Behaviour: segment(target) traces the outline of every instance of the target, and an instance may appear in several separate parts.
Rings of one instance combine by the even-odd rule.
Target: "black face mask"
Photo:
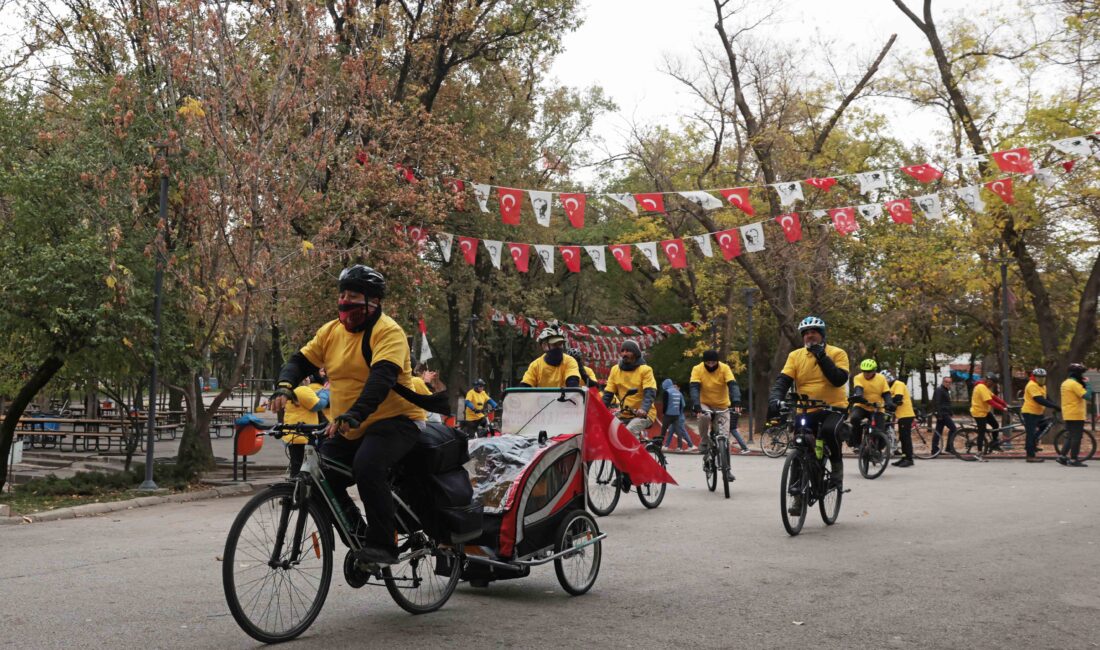
[[[544,354],[544,359],[547,364],[553,366],[557,366],[562,363],[564,355],[564,350],[561,348],[551,348]]]
[[[718,370],[720,366],[717,363],[713,368],[708,366],[704,363],[704,369],[709,372],[714,372]]]
[[[624,371],[631,371],[637,368],[641,363],[641,359],[637,357],[634,361],[630,362],[624,359],[620,359],[619,365],[620,369]]]

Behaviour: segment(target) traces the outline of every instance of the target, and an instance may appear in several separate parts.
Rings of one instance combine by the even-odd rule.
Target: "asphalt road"
[[[381,588],[350,589],[338,573],[322,615],[293,647],[602,647],[1076,648],[1100,646],[1095,624],[1100,613],[1100,468],[1068,469],[1054,463],[1027,465],[1019,461],[965,463],[951,459],[923,462],[907,470],[892,467],[877,481],[862,480],[849,460],[847,493],[837,525],[826,528],[814,509],[801,536],[788,538],[779,520],[778,489],[782,459],[735,457],[734,496],[728,501],[704,489],[699,456],[674,456],[670,468],[679,481],[659,509],[647,512],[631,494],[600,524],[607,534],[600,577],[590,594],[570,598],[558,585],[551,565],[534,569],[530,577],[476,590],[463,584],[441,611],[416,618],[403,612]],[[235,648],[256,646],[229,616],[222,591],[219,560],[226,533],[243,497],[144,508],[93,518],[0,527],[0,599],[0,645],[14,648],[129,647],[162,648]]]

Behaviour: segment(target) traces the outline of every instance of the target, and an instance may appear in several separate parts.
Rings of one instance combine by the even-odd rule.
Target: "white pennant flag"
[[[437,235],[436,239],[442,256],[445,262],[450,262],[451,252],[454,239],[454,234],[440,232]]]
[[[633,195],[628,193],[610,193],[606,195],[627,208],[632,214],[637,215],[638,211],[636,201]]]
[[[475,197],[479,205],[480,209],[483,213],[488,213],[489,211],[487,203],[489,199],[491,185],[485,184],[474,184],[473,186]]]
[[[685,328],[684,328],[683,324],[679,323],[673,323],[672,326],[676,329],[679,334],[685,334],[687,333]]]
[[[711,235],[709,234],[692,236],[692,238],[696,243],[698,245],[703,256],[708,257],[713,257],[713,251],[711,241]]]
[[[886,172],[880,171],[863,172],[856,175],[860,183],[860,192],[873,200],[877,194],[877,190],[886,188]]]
[[[944,217],[940,198],[938,194],[931,194],[918,196],[913,199],[916,204],[925,214],[928,218],[942,220]]]
[[[498,241],[483,239],[482,242],[488,250],[493,266],[500,271],[501,268],[501,262],[502,242]]]
[[[529,190],[530,200],[533,208],[537,223],[542,226],[546,227],[550,227],[550,220],[552,193],[548,191],[533,190]]]
[[[977,185],[959,187],[956,191],[957,196],[966,203],[971,210],[978,213],[983,213],[985,209],[985,204],[980,195],[980,191],[981,187]]]
[[[554,273],[554,245],[544,245],[536,244],[532,246],[536,249],[537,254],[542,261],[544,269],[547,273]]]
[[[765,249],[765,244],[763,224],[760,222],[749,225],[741,226],[740,231],[744,245],[745,252],[758,252]]]
[[[678,194],[705,210],[713,210],[722,208],[725,204],[720,200],[707,192],[703,191],[685,191]]]
[[[1057,182],[1057,178],[1052,170],[1047,168],[1039,168],[1035,170],[1034,177],[1038,179],[1045,187],[1050,188],[1054,186]]]
[[[1061,152],[1079,158],[1087,157],[1092,154],[1093,150],[1091,144],[1088,139],[1082,136],[1049,142],[1052,146]]]
[[[811,213],[814,218],[826,221],[831,221],[831,218],[826,210],[815,210]]]
[[[878,204],[864,204],[856,207],[858,213],[867,220],[872,221],[881,217],[883,213],[882,205]]]
[[[780,183],[771,185],[777,190],[781,204],[785,207],[792,205],[797,201],[804,199],[801,183],[797,181]]]
[[[968,166],[976,166],[982,163],[987,158],[984,155],[972,154],[955,159],[951,164],[953,165]]]
[[[655,270],[660,270],[660,265],[657,256],[657,242],[644,242],[635,244],[635,245],[641,252],[646,259],[649,260]]]
[[[606,250],[604,246],[584,246],[584,248],[592,260],[595,268],[600,272],[606,272]]]

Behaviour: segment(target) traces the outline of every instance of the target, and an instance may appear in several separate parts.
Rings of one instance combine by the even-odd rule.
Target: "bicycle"
[[[1022,437],[1026,440],[1026,429],[1018,406],[1011,406],[1008,410],[1014,420],[1007,425],[987,430],[984,447],[978,445],[978,431],[976,426],[961,427],[957,432],[952,444],[952,453],[960,459],[968,462],[982,460],[987,455],[1012,449],[1014,441]],[[1084,431],[1082,436],[1079,458],[1083,461],[1091,460],[1096,450],[1096,441],[1092,432]],[[1053,435],[1053,444],[1057,455],[1062,456],[1068,455],[1068,435],[1064,426]],[[1036,439],[1040,440],[1051,433],[1059,423],[1056,417],[1048,417],[1040,420]],[[992,436],[1004,433],[1005,437],[994,444]]]
[[[222,561],[223,588],[232,615],[241,628],[252,637],[267,644],[291,640],[301,634],[316,620],[328,594],[333,571],[334,529],[348,549],[343,566],[345,579],[352,588],[360,588],[374,579],[383,584],[398,606],[415,615],[438,610],[452,595],[460,579],[464,557],[461,551],[440,542],[427,532],[420,518],[397,488],[391,487],[396,510],[398,563],[387,566],[358,562],[354,553],[364,546],[353,525],[336,500],[332,486],[326,477],[338,475],[352,481],[351,467],[321,456],[317,449],[327,425],[279,425],[263,433],[274,438],[294,433],[307,438],[300,470],[288,479],[257,494],[245,504],[230,528]]]
[[[934,419],[932,414],[917,410],[912,429],[912,439],[914,456],[919,459],[928,460],[938,457],[943,451],[945,446],[934,429]]]
[[[780,507],[783,525],[789,535],[796,536],[801,532],[810,506],[817,502],[824,524],[832,526],[838,519],[843,493],[851,491],[839,489],[843,477],[834,478],[831,467],[825,467],[824,441],[816,437],[805,414],[812,410],[823,410],[841,414],[845,412],[829,406],[827,402],[811,399],[804,395],[783,400],[794,413],[791,419],[793,434],[789,452],[786,458],[781,476]],[[801,497],[798,515],[791,515],[788,499],[796,496]]]
[[[710,444],[706,453],[703,458],[703,468],[707,486],[709,491],[714,492],[717,487],[718,476],[720,473],[722,479],[725,498],[730,498],[731,461],[729,447],[729,436],[727,431],[720,431],[716,434],[715,418],[718,414],[729,413],[729,408],[718,411],[703,409],[700,417],[708,417],[710,422],[708,429],[708,435]]]
[[[587,492],[588,504],[591,510],[599,516],[609,516],[618,504],[621,493],[628,492],[634,487],[641,504],[648,509],[657,508],[662,502],[667,490],[666,483],[652,483],[632,484],[628,475],[621,473],[610,460],[599,460],[588,463],[587,472],[588,488]],[[638,441],[662,468],[667,468],[667,460],[662,449],[662,441],[661,437],[650,439],[645,437],[643,433],[637,433]],[[621,402],[617,396],[612,396],[620,406],[619,414],[634,415],[630,409],[621,407]],[[636,394],[637,389],[629,389],[626,396]]]
[[[764,454],[771,458],[777,458],[783,456],[789,448],[791,440],[791,431],[786,414],[782,414],[777,418],[766,422],[765,427],[760,436],[760,447]]]
[[[890,455],[890,443],[884,431],[876,430],[872,425],[873,416],[863,420],[860,425],[863,430],[858,451],[858,465],[861,476],[869,480],[874,480],[882,475],[889,463]],[[874,411],[883,405],[876,403],[868,403],[857,396],[849,397],[849,403],[862,403]]]

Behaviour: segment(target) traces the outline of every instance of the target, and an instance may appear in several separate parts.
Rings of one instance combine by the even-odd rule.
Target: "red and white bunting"
[[[628,272],[632,271],[632,247],[628,244],[624,244],[620,245],[611,245],[609,248],[623,270]]]
[[[802,231],[800,218],[798,213],[790,213],[777,216],[775,220],[781,227],[788,242],[793,243],[800,241],[802,237]]]
[[[925,164],[901,167],[901,170],[912,178],[922,183],[929,183],[942,178],[943,174],[942,170],[930,163]]]
[[[855,211],[853,207],[844,207],[830,210],[828,212],[837,232],[845,236],[859,230],[859,225],[855,217]]]
[[[1009,177],[1004,178],[985,183],[985,187],[998,196],[1007,204],[1014,204],[1014,197],[1013,180]]]
[[[664,213],[665,211],[663,193],[637,193],[633,195],[640,210],[648,212],[653,212]]]
[[[584,227],[585,218],[586,195],[582,193],[563,193],[558,195],[560,201],[572,226],[579,229]]]
[[[1015,149],[993,152],[992,158],[1000,170],[1006,172],[1028,174],[1034,173],[1034,168],[1031,159],[1029,149],[1025,147]]]
[[[651,264],[655,270],[660,270],[660,264],[656,251],[657,243],[655,242],[643,242],[635,244],[635,245],[642,254]]]
[[[476,262],[476,259],[479,239],[475,238],[459,236],[458,238],[459,246],[467,263],[473,266]]]
[[[563,261],[567,269],[571,272],[576,273],[580,273],[581,259],[580,246],[561,246],[560,250]]]
[[[519,225],[521,218],[522,197],[523,193],[521,189],[505,188],[498,188],[498,198],[501,215],[503,223],[510,225]]]
[[[829,192],[833,186],[837,183],[837,179],[833,177],[826,177],[824,178],[808,178],[805,182],[825,192]]]
[[[912,208],[909,198],[888,201],[885,205],[887,211],[894,222],[901,224],[912,224]]]
[[[529,255],[530,245],[522,243],[508,243],[508,249],[516,267],[520,272],[527,273],[529,269]]]
[[[494,240],[482,240],[482,242],[490,254],[490,259],[495,269],[501,269],[501,255],[503,243],[502,241]]]
[[[594,267],[600,272],[606,272],[606,249],[602,246],[585,246],[584,248],[593,262]]]
[[[671,268],[680,269],[686,268],[687,264],[685,247],[682,239],[665,240],[660,242],[661,247],[669,261]]]
[[[741,188],[723,189],[718,191],[729,203],[751,216],[755,216],[755,212],[750,200],[750,189],[746,187]]]
[[[727,230],[714,233],[714,236],[723,254],[723,257],[728,261],[740,255],[741,253],[741,238],[737,228]]]

